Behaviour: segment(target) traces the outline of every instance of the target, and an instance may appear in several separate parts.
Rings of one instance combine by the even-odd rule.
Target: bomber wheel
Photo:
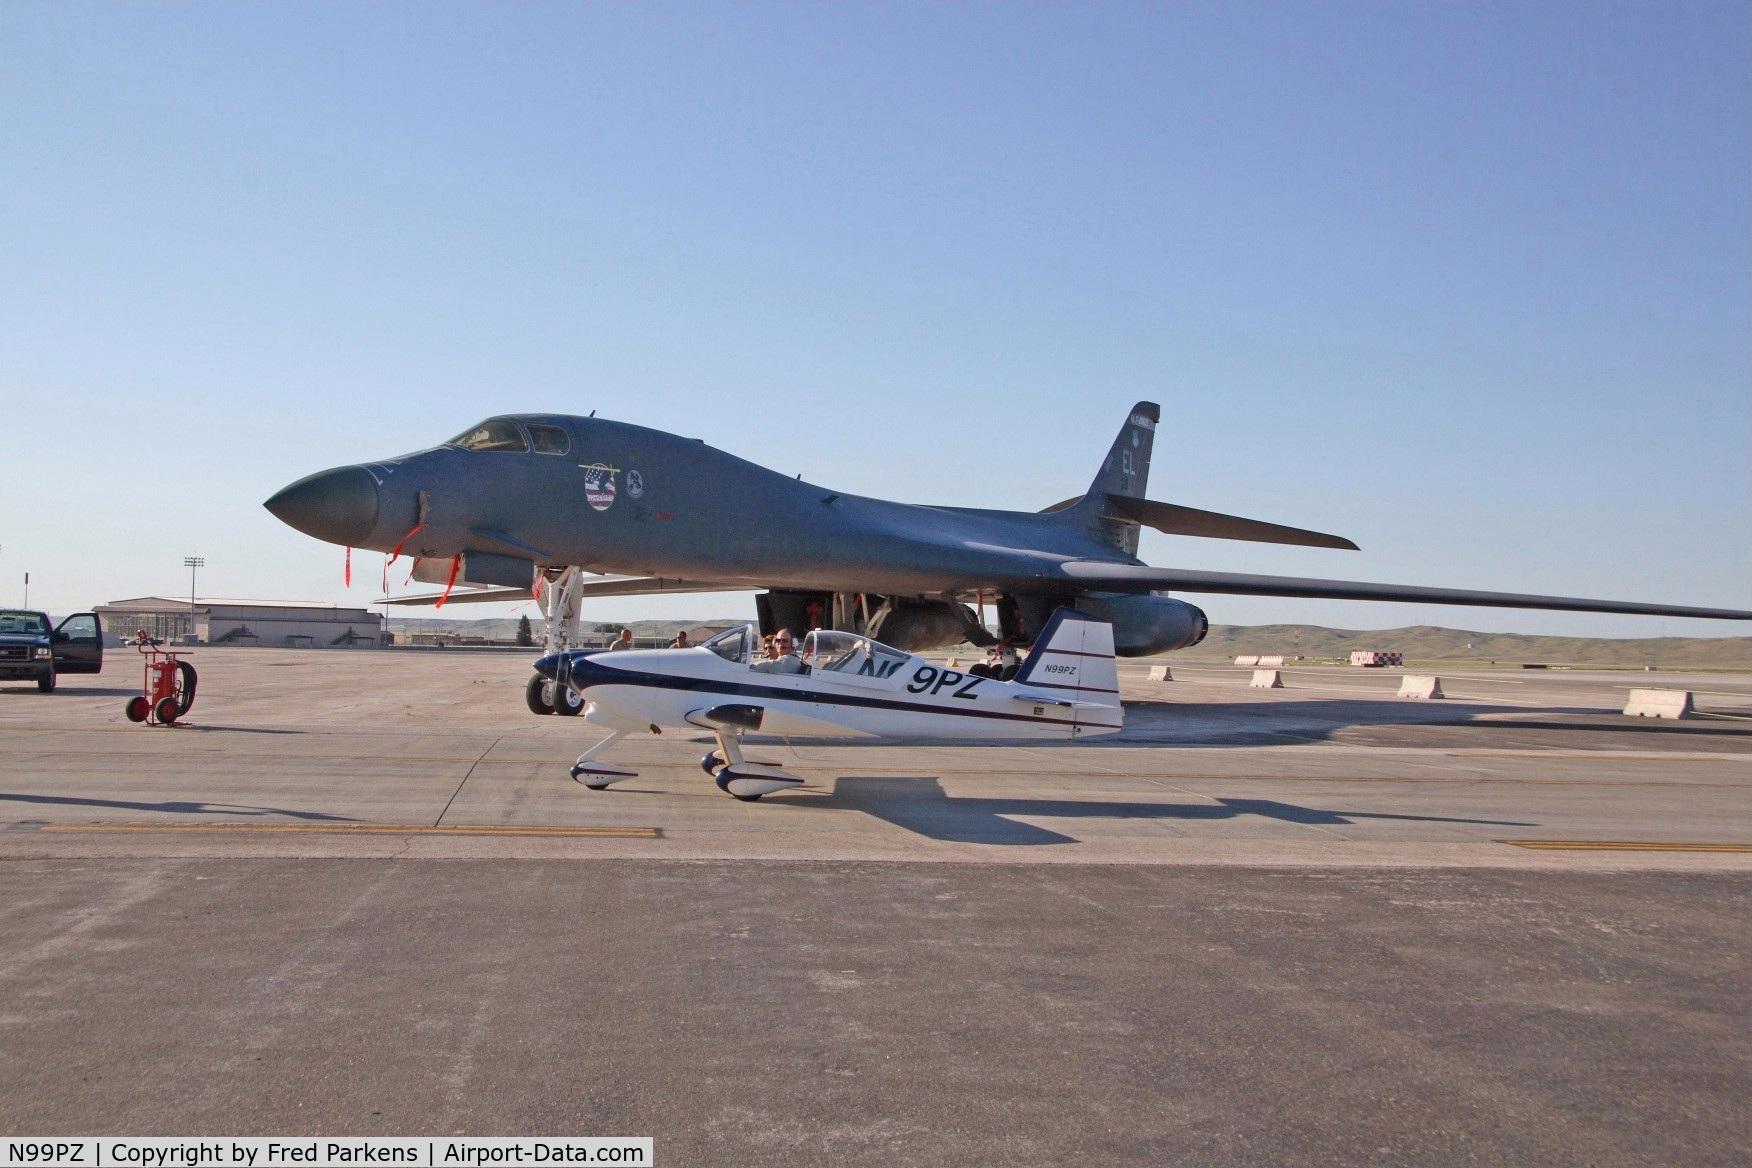
[[[585,699],[571,687],[556,681],[553,685],[553,694],[554,698],[553,713],[563,716],[576,716],[584,710]]]
[[[526,686],[526,703],[531,712],[538,715],[550,715],[555,712],[554,707],[548,700],[549,688],[553,683],[539,674],[533,674]]]
[[[151,712],[151,706],[149,701],[144,695],[136,695],[127,702],[125,708],[126,717],[132,722],[141,723],[147,720]]]
[[[177,698],[173,696],[166,696],[158,701],[154,709],[155,716],[160,723],[167,725],[174,724],[179,715],[179,706]]]

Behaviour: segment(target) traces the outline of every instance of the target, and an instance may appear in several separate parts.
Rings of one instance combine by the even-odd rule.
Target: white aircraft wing
[[[1558,610],[1740,620],[1752,620],[1752,611],[1607,600],[1307,578],[1196,571],[1078,560],[1059,564],[1060,577],[1070,584],[1126,591],[1172,590],[1181,592],[1406,602],[1525,609]]]

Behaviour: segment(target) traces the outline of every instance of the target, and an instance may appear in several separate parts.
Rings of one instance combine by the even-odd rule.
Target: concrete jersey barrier
[[[1250,688],[1284,688],[1281,671],[1274,669],[1256,669],[1253,673]]]
[[[1631,689],[1623,713],[1628,716],[1678,719],[1690,717],[1695,713],[1692,692],[1683,689]]]
[[[1402,698],[1425,699],[1441,699],[1445,698],[1440,677],[1425,675],[1404,675],[1397,695]]]

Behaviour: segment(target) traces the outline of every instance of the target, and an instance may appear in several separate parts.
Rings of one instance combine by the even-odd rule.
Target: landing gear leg
[[[626,736],[626,731],[617,730],[582,754],[570,769],[571,777],[593,790],[602,790],[620,779],[635,776],[637,772],[593,760]]]
[[[771,764],[748,761],[740,750],[740,736],[718,729],[715,733],[719,749],[701,760],[702,767],[712,772],[718,787],[740,801],[753,802],[770,792],[792,789],[802,785],[803,780]],[[718,763],[714,770],[711,763]]]
[[[550,578],[550,569],[537,568],[536,581],[542,587],[540,602],[544,622],[543,655],[552,654],[577,646],[579,639],[583,572],[578,567],[566,567]],[[584,700],[561,681],[549,680],[533,674],[526,686],[526,704],[533,714],[575,716],[584,710]]]

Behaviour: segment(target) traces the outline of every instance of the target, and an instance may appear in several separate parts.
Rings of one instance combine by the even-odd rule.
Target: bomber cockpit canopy
[[[496,418],[482,422],[452,439],[446,444],[477,452],[528,452],[529,444],[521,428],[510,419]]]
[[[852,674],[886,677],[907,661],[911,655],[868,638],[844,631],[819,629],[810,632],[805,640],[802,652],[803,662],[817,670]]]
[[[571,439],[566,429],[557,425],[532,421],[521,422],[508,418],[492,418],[473,427],[444,444],[475,452],[506,452],[563,455],[570,451]]]

